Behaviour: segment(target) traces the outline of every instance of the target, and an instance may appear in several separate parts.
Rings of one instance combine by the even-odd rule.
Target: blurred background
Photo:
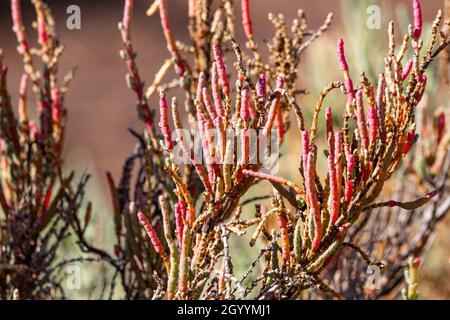
[[[70,110],[65,151],[66,167],[89,172],[92,176],[89,186],[88,198],[94,202],[96,228],[90,232],[95,241],[108,247],[108,234],[111,230],[110,217],[111,207],[105,176],[105,171],[111,171],[118,180],[124,160],[134,147],[135,141],[126,128],[143,129],[135,113],[135,97],[125,84],[125,66],[118,53],[122,46],[117,24],[122,18],[123,0],[88,1],[84,0],[47,0],[55,15],[58,35],[65,48],[60,70],[62,75],[74,65],[79,67],[67,97],[66,106]],[[259,45],[264,47],[263,40],[272,37],[273,29],[267,18],[268,12],[283,13],[289,22],[296,16],[296,11],[301,8],[305,10],[311,29],[317,29],[330,11],[335,14],[330,30],[307,50],[299,71],[302,87],[311,91],[300,103],[306,110],[311,109],[317,95],[327,83],[342,79],[335,56],[335,42],[341,35],[346,41],[352,75],[356,78],[361,70],[366,70],[371,81],[382,68],[387,42],[387,27],[390,20],[396,21],[397,40],[407,31],[411,15],[410,0],[339,0],[310,1],[306,0],[252,0],[251,5],[256,39],[260,40]],[[132,39],[138,55],[138,62],[141,74],[148,85],[153,79],[153,75],[168,56],[158,17],[147,17],[145,12],[151,1],[145,0],[136,0],[132,29]],[[448,218],[440,227],[433,250],[428,254],[419,283],[423,299],[450,299],[450,288],[445,280],[450,280],[450,222]],[[0,5],[0,46],[3,50],[6,64],[10,67],[9,88],[14,102],[17,98],[18,85],[22,70],[21,62],[16,52],[16,40],[11,28],[9,1],[1,0]],[[298,132],[292,129],[284,148],[280,175],[295,179],[297,166],[299,145]],[[171,21],[177,40],[187,40],[187,0],[169,0]],[[431,82],[428,94],[431,107],[448,106],[448,90],[439,86],[436,75]],[[81,8],[81,30],[70,30],[66,27],[67,7],[75,4]],[[424,20],[429,25],[443,4],[442,0],[423,1]],[[381,9],[381,29],[369,29],[366,22],[370,15],[367,10],[370,5],[378,5]],[[22,1],[25,26],[30,39],[36,39],[30,23],[35,19],[29,1]],[[237,260],[236,269],[245,269],[245,261]],[[87,284],[96,276],[91,275],[82,281]],[[240,26],[240,15],[237,9],[237,25]],[[152,100],[150,105],[157,106],[156,101]]]

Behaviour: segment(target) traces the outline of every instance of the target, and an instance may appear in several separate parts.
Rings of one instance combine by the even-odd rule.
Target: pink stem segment
[[[266,99],[267,95],[266,82],[266,78],[264,74],[261,74],[259,77],[258,82],[256,86],[256,89],[257,97],[259,101],[263,101]]]
[[[309,135],[308,131],[304,130],[302,132],[302,159],[303,173],[306,180],[307,172],[307,164],[309,152],[310,143],[309,139]]]
[[[159,8],[161,23],[166,40],[168,49],[172,56],[175,61],[177,74],[181,77],[185,73],[186,67],[185,61],[184,61],[176,45],[175,38],[174,38],[170,22],[169,21],[167,5],[167,0],[159,0]]]
[[[242,0],[241,2],[242,16],[242,22],[243,26],[246,36],[249,40],[253,38],[253,28],[251,19],[250,14],[250,0]]]
[[[213,47],[214,58],[217,65],[217,69],[220,81],[224,95],[228,98],[230,98],[230,92],[231,92],[225,64],[224,63],[222,55],[219,44],[214,44]]]
[[[415,141],[415,139],[416,135],[415,130],[410,130],[412,131],[409,131],[407,136],[407,140],[404,146],[403,153],[406,156],[410,151]]]
[[[353,182],[351,180],[347,180],[345,184],[345,191],[344,200],[346,204],[349,204],[351,201],[353,194]]]
[[[169,126],[168,115],[168,107],[167,103],[166,98],[163,92],[161,92],[160,97],[160,121],[159,125],[164,138],[165,146],[168,151],[171,151],[173,148],[173,141],[171,135],[172,134]]]
[[[342,182],[343,176],[343,144],[342,133],[338,131],[338,132],[335,133],[335,155],[334,155],[336,163],[336,168],[337,192],[336,190],[337,195],[338,203],[340,203],[341,197]]]
[[[59,90],[60,89],[54,88],[52,92],[52,98],[53,102],[52,107],[52,114],[53,120],[55,123],[59,123],[60,121],[61,116],[61,112],[60,97]]]
[[[143,212],[139,211],[137,215],[140,222],[143,226],[147,233],[154,247],[156,252],[160,254],[161,256],[165,255],[164,249],[153,227]]]
[[[444,136],[446,129],[446,114],[444,113],[440,113],[437,119],[437,143],[439,144]]]
[[[330,211],[330,218],[333,224],[336,222],[339,216],[339,197],[338,193],[337,180],[335,162],[335,158],[333,153],[330,153],[328,157],[329,180],[330,186],[330,197],[329,201]]]
[[[413,14],[414,18],[413,35],[414,39],[417,40],[421,37],[423,27],[422,12],[421,5],[419,0],[413,0]]]
[[[280,103],[280,94],[276,95],[272,101],[266,123],[263,130],[264,135],[268,136],[273,127],[274,122],[276,118],[278,110],[276,109],[280,108],[279,101]],[[277,89],[283,89],[284,85],[284,79],[282,76],[278,76],[277,81]]]
[[[242,90],[241,95],[242,98],[241,103],[240,116],[242,121],[247,122],[249,121],[250,115],[250,100],[249,89],[250,88],[246,87]]]
[[[134,2],[133,0],[127,0],[125,1],[123,17],[122,22],[123,27],[127,30],[131,29],[130,28],[131,21],[132,17],[133,6]]]
[[[316,175],[316,154],[317,150],[315,146],[313,146],[313,149],[309,152],[307,166],[307,175],[305,178],[305,186],[306,196],[309,200],[309,213],[312,217],[314,221],[314,239],[312,239],[312,250],[315,251],[319,248],[321,242],[322,234],[322,227],[318,197],[317,197],[315,181]]]
[[[363,96],[362,91],[358,91],[356,96],[357,106],[357,118],[358,130],[360,135],[362,147],[366,150],[368,150],[369,146],[369,139],[366,120],[363,102]]]
[[[179,242],[179,246],[181,249],[183,241],[184,221],[186,213],[186,205],[184,201],[180,201],[175,204],[175,221],[176,225],[177,235]]]
[[[377,111],[375,107],[370,106],[367,112],[369,132],[369,139],[371,143],[375,143],[378,133],[378,122]]]
[[[287,224],[288,220],[285,214],[280,214],[277,219],[278,225],[281,231],[282,239],[282,257],[285,262],[287,262],[290,260],[290,256],[289,235],[288,228]]]
[[[412,59],[411,59],[407,61],[403,70],[401,79],[402,81],[406,80],[406,79],[410,73],[412,69],[414,60]]]
[[[216,111],[220,118],[223,118],[225,114],[219,87],[219,77],[217,65],[217,62],[214,62],[212,66],[211,75],[211,85],[214,102],[215,107]]]
[[[332,112],[330,107],[327,107],[326,110],[325,114],[326,124],[327,140],[329,143],[329,150],[331,154],[334,154],[335,150],[335,143],[333,125],[333,119]]]
[[[11,9],[13,24],[13,28],[19,43],[19,49],[23,52],[27,52],[29,49],[28,43],[26,39],[25,30],[23,23],[21,8],[20,0],[11,0]]]
[[[349,69],[345,55],[344,42],[342,38],[338,40],[337,48],[338,60],[340,64],[341,70],[344,74],[345,80],[345,87],[347,94],[348,99],[348,103],[351,104],[355,98],[355,92],[352,79],[350,78]]]
[[[384,99],[385,81],[386,83],[385,76],[382,72],[379,76],[379,78],[377,92],[376,98],[377,116],[379,123],[379,125],[380,137],[382,141],[386,141],[387,136],[386,135],[385,120],[384,105],[385,107]]]

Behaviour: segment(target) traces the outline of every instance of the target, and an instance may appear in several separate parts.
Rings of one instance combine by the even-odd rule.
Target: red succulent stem
[[[130,34],[131,23],[133,8],[133,0],[126,0],[125,3],[123,16],[120,28],[123,42],[125,46],[126,53],[124,59],[126,63],[128,71],[128,76],[130,89],[134,91],[137,97],[138,102],[137,102],[139,114],[146,125],[148,133],[152,136],[153,119],[147,100],[144,94],[144,85],[139,74],[135,59],[135,54],[131,43]]]
[[[417,103],[419,103],[422,99],[425,93],[426,86],[427,84],[427,80],[428,80],[426,75],[424,74],[420,76],[419,75],[419,79],[420,89],[415,97]]]
[[[257,112],[255,108],[255,104],[254,106],[253,102],[250,102],[249,107],[250,116],[253,121],[257,116]]]
[[[411,59],[407,61],[402,72],[401,80],[404,81],[409,75],[412,69],[414,62],[414,61],[415,60]]]
[[[42,210],[42,212],[46,212],[50,204],[52,196],[53,182],[48,188],[45,194],[43,203],[41,208]]]
[[[378,134],[378,120],[377,111],[375,107],[369,106],[367,113],[369,132],[369,137],[370,143],[376,143],[376,141]]]
[[[124,5],[124,9],[122,21],[122,24],[125,29],[128,30],[130,29],[130,25],[131,23],[134,0],[126,0]]]
[[[314,222],[314,237],[312,240],[312,250],[315,251],[319,248],[321,242],[322,234],[322,225],[319,204],[316,189],[315,183],[316,175],[316,158],[317,148],[314,144],[311,149],[308,155],[307,168],[307,174],[305,178],[305,186],[306,196],[309,200],[309,213],[312,217]]]
[[[61,123],[60,122],[61,114],[60,93],[58,88],[54,88],[52,91],[52,114],[53,122],[57,124]]]
[[[27,52],[27,54],[29,50],[29,46],[26,37],[21,11],[21,7],[20,0],[11,0],[11,8],[13,24],[13,28],[16,34],[17,39],[19,44],[19,48],[21,52]]]
[[[329,152],[332,154],[336,153],[335,152],[335,140],[333,126],[333,119],[332,112],[330,107],[327,107],[325,113],[326,127],[327,139],[329,146]]]
[[[309,135],[308,131],[304,130],[303,130],[301,134],[302,138],[302,158],[303,174],[306,180],[307,172],[307,166],[308,158],[310,143],[309,139]]]
[[[259,77],[258,82],[256,86],[256,90],[257,96],[259,102],[263,102],[267,97],[266,78],[264,74],[261,74]]]
[[[241,2],[242,16],[242,23],[246,36],[249,40],[253,39],[253,29],[250,12],[250,1],[248,0],[242,0]]]
[[[182,201],[178,201],[175,205],[175,221],[179,245],[180,249],[182,247],[183,239],[184,225],[184,221],[186,218],[186,204]]]
[[[370,141],[369,142],[369,137],[367,128],[367,124],[365,114],[363,102],[363,96],[362,91],[358,91],[356,95],[357,109],[356,108],[357,114],[357,120],[359,135],[360,133],[361,142],[363,149],[368,150]]]
[[[337,183],[337,179],[335,163],[335,158],[334,154],[330,153],[328,157],[328,163],[330,191],[329,206],[330,218],[333,224],[336,222],[339,216],[339,199]]]
[[[355,157],[353,154],[349,153],[346,155],[347,169],[345,185],[344,200],[344,201],[347,205],[349,204],[353,195],[353,184],[352,177],[355,166]]]
[[[40,139],[40,131],[37,124],[33,121],[31,119],[29,123],[30,133],[30,140],[32,141],[36,141]]]
[[[269,111],[266,123],[263,130],[263,135],[268,136],[272,128],[277,115],[278,110],[276,109],[280,108],[279,101],[280,103],[280,97],[281,97],[280,93],[276,93],[276,94],[272,101]],[[278,76],[277,81],[277,86],[276,84],[277,89],[283,89],[284,85],[284,79],[282,76]]]
[[[241,163],[243,166],[244,168],[249,162],[249,154],[250,142],[250,138],[248,134],[249,130],[245,128],[244,127],[241,131]]]
[[[355,92],[353,82],[351,78],[349,73],[349,69],[345,55],[344,42],[342,38],[338,40],[337,49],[338,58],[340,65],[342,73],[343,72],[345,80],[345,87],[347,94],[348,99],[348,103],[351,104],[355,98]]]
[[[137,215],[140,222],[143,226],[147,234],[150,239],[153,246],[156,252],[160,254],[161,256],[165,255],[164,249],[160,241],[154,228],[150,222],[142,211],[139,211]]]
[[[161,92],[160,95],[160,99],[159,103],[160,109],[160,120],[159,125],[164,138],[165,147],[168,151],[172,150],[174,145],[173,143],[172,136],[171,138],[172,133],[169,126],[168,113],[168,107],[166,98],[163,92]]]
[[[219,75],[217,66],[217,62],[213,62],[213,64],[211,70],[211,86],[213,95],[214,103],[215,108],[217,113],[220,118],[223,118],[225,114],[219,87]]]
[[[209,118],[208,120],[204,120],[201,124],[203,128],[202,148],[204,153],[207,169],[209,182],[212,187],[215,183],[216,172],[215,167],[213,156],[210,150],[210,143],[208,133],[210,133],[212,129],[212,122]]]
[[[202,90],[202,93],[203,103],[207,110],[210,118],[214,121],[217,119],[218,115],[218,114],[215,107],[212,103],[210,95],[208,90],[205,86]]]
[[[250,116],[250,102],[249,87],[244,87],[241,92],[241,100],[240,117],[243,123],[243,127],[241,131],[241,162],[243,166],[247,165],[249,160],[249,144],[250,144],[247,127]]]
[[[246,123],[249,121],[250,117],[249,108],[250,110],[250,100],[249,89],[250,88],[246,87],[242,89],[241,94],[241,101],[240,116],[241,120],[245,122]]]
[[[277,183],[288,186],[289,187],[293,189],[296,193],[300,195],[304,195],[305,194],[303,190],[298,186],[294,183],[283,178],[272,175],[245,169],[243,171],[242,169],[242,174],[248,176]]]
[[[159,0],[159,7],[160,17],[161,23],[166,40],[168,49],[174,60],[175,60],[176,72],[178,76],[182,77],[186,70],[186,64],[178,50],[174,36],[172,30],[168,15],[167,0]]]
[[[446,114],[444,113],[440,113],[437,119],[437,143],[439,144],[444,136],[444,134],[446,130]]]
[[[379,76],[376,99],[377,116],[379,123],[379,125],[380,137],[383,142],[387,140],[385,123],[384,104],[384,92],[386,83],[385,76],[382,72]]]
[[[277,219],[278,225],[281,231],[282,246],[282,257],[285,262],[289,262],[290,258],[290,250],[289,237],[289,233],[287,225],[288,220],[286,215],[283,211],[278,215]]]
[[[404,143],[403,151],[403,155],[406,156],[410,151],[415,141],[415,139],[416,135],[415,130],[410,130],[407,135],[407,139],[405,145]]]
[[[350,178],[353,173],[355,166],[355,157],[352,153],[348,154],[346,159],[347,163],[347,175],[349,181],[350,179]]]
[[[336,164],[335,163],[336,169],[336,184],[337,188],[336,193],[338,201],[338,205],[340,203],[341,197],[343,173],[343,144],[342,133],[340,132],[336,132],[335,135],[335,152],[334,156]]]
[[[276,123],[277,123],[278,135],[279,139],[282,140],[284,136],[285,131],[284,128],[283,115],[281,107],[277,108]]]
[[[202,92],[203,102],[208,112],[210,117],[213,121],[214,126],[217,130],[218,135],[218,139],[220,143],[220,153],[223,160],[225,152],[226,144],[226,134],[222,117],[218,114],[224,110],[219,110],[221,107],[217,107],[216,98],[214,98],[215,102],[215,105],[212,103],[210,94],[207,88],[203,88]],[[213,90],[213,95],[217,94]],[[219,94],[220,97],[220,93]]]
[[[353,181],[349,180],[348,179],[345,183],[345,189],[344,202],[348,205],[351,201],[353,194]]]
[[[223,59],[219,44],[213,44],[213,52],[215,61],[217,65],[217,69],[222,90],[226,98],[230,99],[230,93],[231,91],[229,82],[225,65]]]
[[[208,178],[209,179],[205,180],[204,172],[197,165],[199,175],[204,183],[206,190],[211,194],[213,193],[211,186],[214,185],[214,167],[210,158],[209,145],[206,135],[205,128],[208,128],[210,124],[207,123],[207,121],[211,121],[207,116],[205,108],[203,93],[203,89],[206,84],[206,78],[203,72],[199,76],[196,97],[197,109],[196,114],[199,130],[199,135],[201,142],[202,149],[206,162],[206,166],[208,174]]]
[[[24,73],[21,78],[19,92],[19,97],[18,116],[22,126],[26,133],[29,129],[28,119],[27,108],[27,99],[28,83],[29,77],[27,73]]]
[[[37,22],[38,38],[38,42],[43,46],[45,46],[47,44],[48,40],[48,34],[47,34],[45,18],[41,11],[38,12]]]

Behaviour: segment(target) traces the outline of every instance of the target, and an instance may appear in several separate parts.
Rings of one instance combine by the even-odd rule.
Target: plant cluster
[[[59,42],[54,27],[54,22],[50,9],[42,2],[38,0],[32,1],[36,14],[37,47],[32,47],[27,39],[21,13],[20,0],[11,0],[13,29],[17,37],[19,53],[23,60],[24,70],[20,83],[19,99],[16,107],[8,93],[7,86],[8,67],[3,64],[3,57],[0,51],[0,160],[1,164],[0,187],[0,299],[10,299],[14,292],[22,299],[42,299],[50,297],[64,297],[64,291],[61,285],[66,276],[63,267],[74,261],[61,257],[63,244],[70,234],[71,226],[76,224],[84,232],[90,219],[91,205],[88,206],[84,216],[78,213],[84,194],[84,187],[89,177],[84,175],[78,184],[75,184],[75,173],[64,173],[62,153],[66,126],[67,112],[64,102],[68,86],[73,76],[73,70],[66,75],[62,81],[58,81],[58,64],[64,48]],[[29,85],[35,97],[37,114],[36,121],[30,114]],[[42,66],[42,72],[38,71],[39,62]]]
[[[318,32],[308,32],[303,11],[294,22],[290,36],[283,16],[269,16],[276,29],[275,37],[268,44],[269,59],[267,63],[262,62],[262,55],[253,38],[253,28],[248,1],[242,1],[242,23],[247,40],[248,54],[236,43],[231,1],[221,1],[217,7],[206,1],[189,1],[189,30],[192,44],[176,42],[169,22],[167,1],[155,1],[148,12],[153,15],[158,9],[171,58],[165,62],[146,95],[136,67],[129,36],[132,2],[126,0],[124,18],[120,26],[127,51],[121,55],[129,65],[128,83],[138,96],[138,110],[148,108],[147,100],[160,88],[160,134],[156,133],[152,113],[145,112],[146,134],[141,140],[159,157],[160,170],[171,178],[166,184],[170,188],[156,192],[151,206],[142,206],[130,201],[164,266],[154,277],[158,285],[153,298],[206,299],[223,299],[244,298],[253,292],[259,299],[300,298],[308,288],[315,287],[337,298],[344,297],[322,281],[321,275],[346,246],[366,258],[365,262],[382,266],[381,262],[372,262],[360,247],[351,241],[374,215],[369,213],[384,208],[416,210],[429,202],[444,189],[446,179],[439,179],[415,200],[406,199],[377,202],[386,184],[408,156],[417,139],[416,114],[427,84],[426,68],[448,46],[450,39],[438,30],[443,18],[440,11],[433,24],[431,40],[425,49],[422,39],[422,16],[420,2],[413,1],[414,22],[398,49],[394,35],[394,23],[389,24],[389,53],[385,60],[385,69],[375,85],[361,72],[359,85],[355,86],[351,78],[342,39],[337,43],[337,57],[345,79],[325,86],[316,103],[310,130],[306,126],[302,110],[297,103],[301,90],[297,90],[297,71],[300,55],[331,24],[331,14]],[[302,151],[299,167],[301,184],[271,174],[264,165],[260,150],[253,148],[247,130],[257,131],[256,139],[267,139],[274,134],[282,141],[286,130],[290,127],[289,114],[293,110],[301,133]],[[260,235],[267,241],[261,253],[241,279],[234,277],[228,240],[230,234],[241,236],[252,226],[257,226],[249,245],[254,246]],[[346,103],[340,102],[344,124],[341,129],[333,126],[333,107],[324,108],[328,147],[323,151],[328,161],[328,173],[324,181],[320,180],[316,164],[320,154],[316,140],[317,130],[325,98],[333,90],[341,90],[347,97]],[[270,210],[257,203],[254,219],[241,220],[242,198],[252,186],[260,180],[268,180],[274,188]],[[165,92],[178,86],[185,92],[190,134],[186,138],[177,101],[173,98],[170,113]],[[203,158],[199,161],[187,140],[196,134],[199,130]],[[245,287],[241,286],[260,261],[264,260],[264,269]],[[445,165],[447,142],[438,145],[440,157],[435,167]],[[168,72],[170,64],[174,66],[178,78],[163,85],[162,80]],[[234,69],[226,65],[224,55],[231,48],[235,58]],[[265,223],[272,214],[278,221],[278,228],[270,230]],[[178,161],[180,149],[189,158],[182,167]],[[175,135],[171,130],[169,112],[172,116]],[[379,230],[379,222],[371,230]],[[372,245],[375,237],[367,237]],[[144,159],[142,166],[150,166]],[[235,75],[236,86],[231,85]]]

